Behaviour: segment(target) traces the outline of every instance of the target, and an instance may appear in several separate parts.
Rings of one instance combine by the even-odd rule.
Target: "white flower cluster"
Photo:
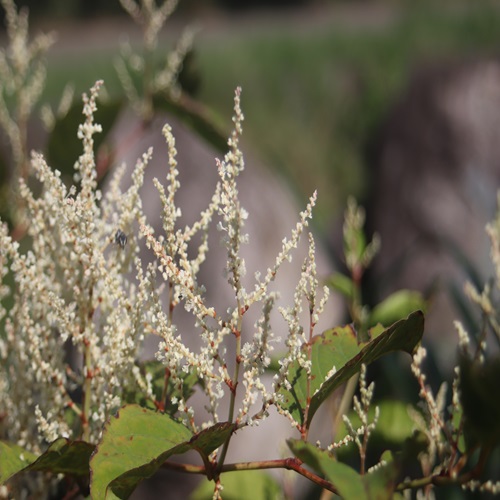
[[[429,440],[429,446],[425,457],[421,457],[422,461],[428,464],[433,463],[437,455],[442,459],[449,453],[452,440],[450,436],[452,431],[446,417],[446,400],[447,384],[443,381],[436,396],[435,397],[431,389],[426,383],[427,378],[422,369],[422,365],[427,355],[426,348],[419,347],[413,357],[411,368],[413,374],[419,383],[420,389],[419,395],[421,399],[419,406],[423,412],[423,416],[415,410],[410,410],[410,415],[415,422],[418,429],[425,433]],[[453,391],[458,391],[458,378],[459,372],[456,370],[453,385]],[[454,392],[453,397],[454,401],[458,401],[458,392]],[[443,439],[443,431],[446,435],[447,439]]]
[[[366,450],[369,437],[376,427],[377,423],[379,419],[380,411],[378,406],[375,407],[375,412],[372,421],[369,421],[369,411],[374,391],[374,385],[373,381],[368,387],[366,384],[366,365],[363,364],[360,372],[359,381],[360,399],[356,396],[353,397],[353,407],[360,420],[361,424],[356,430],[351,421],[347,415],[343,415],[342,418],[348,432],[348,436],[341,441],[328,447],[329,451],[338,448],[343,445],[345,445],[351,441],[355,442],[359,450],[363,463],[362,467],[364,468],[364,462],[366,455]]]
[[[291,254],[307,226],[316,197],[314,195],[293,231],[290,239],[284,239],[282,248],[272,268],[268,269],[263,280],[257,272],[254,289],[248,292],[242,284],[247,270],[239,249],[249,241],[243,226],[248,215],[239,202],[237,179],[244,168],[244,161],[239,146],[243,117],[240,106],[240,88],[235,95],[234,130],[228,142],[229,151],[222,161],[216,160],[219,177],[211,202],[194,224],[183,229],[176,229],[180,211],[175,205],[175,193],[180,186],[178,181],[175,144],[168,126],[164,130],[169,150],[169,169],[166,191],[159,180],[154,180],[163,204],[163,235],[155,236],[152,228],[143,223],[140,230],[158,260],[158,267],[150,266],[143,281],[151,288],[160,273],[168,288],[169,306],[163,311],[156,291],[151,291],[157,298],[153,304],[151,314],[145,321],[150,331],[162,338],[157,358],[166,365],[177,391],[182,394],[183,379],[178,374],[195,372],[201,381],[208,399],[206,407],[212,419],[203,426],[221,420],[218,413],[221,400],[228,394],[231,400],[228,420],[236,422],[240,426],[257,424],[267,413],[268,407],[277,401],[276,394],[286,379],[288,365],[295,360],[302,344],[308,340],[304,337],[287,342],[288,351],[273,387],[268,389],[260,377],[270,365],[275,339],[269,318],[277,296],[267,290],[282,263],[291,259]],[[225,272],[227,280],[233,291],[235,302],[222,314],[204,302],[204,286],[197,282],[197,274],[208,250],[208,229],[215,217],[219,218],[217,224],[227,256]],[[310,237],[310,249],[295,296],[295,303],[287,319],[291,339],[294,335],[303,300],[309,301],[312,326],[324,307],[328,295],[326,290],[316,306],[316,290],[318,283],[314,258],[314,240]],[[201,347],[197,353],[189,349],[183,339],[184,332],[177,331],[173,318],[173,312],[180,302],[194,316],[200,332]],[[262,304],[262,313],[253,333],[242,331],[243,317],[250,308],[258,303]],[[194,410],[184,401],[176,399],[185,421],[195,429]],[[244,390],[237,410],[235,406],[237,388],[242,382]],[[228,355],[227,343],[232,337],[234,346]],[[198,235],[196,251],[190,246]]]
[[[6,415],[6,437],[26,446],[36,449],[38,445],[38,428],[53,437],[56,430],[59,435],[71,435],[68,426],[70,422],[79,421],[72,427],[73,437],[81,436],[94,441],[99,437],[104,421],[121,403],[122,387],[135,385],[133,368],[143,333],[140,308],[146,299],[124,274],[137,250],[132,238],[130,244],[123,248],[114,243],[113,235],[119,230],[132,236],[132,223],[142,217],[141,202],[137,195],[147,157],[138,163],[132,187],[125,193],[119,192],[117,179],[103,201],[97,186],[93,147],[93,134],[101,130],[93,121],[97,92],[102,82],[98,82],[84,99],[85,121],[77,132],[84,145],[84,151],[75,166],[78,187],[67,189],[58,172],[51,169],[40,154],[33,154],[32,167],[42,185],[41,195],[36,199],[25,182],[21,180],[20,192],[25,202],[28,218],[27,235],[31,241],[29,250],[24,249],[8,235],[6,226],[2,226],[0,237],[0,254],[3,261],[3,276],[8,264],[14,281],[12,303],[5,317],[6,339],[0,342],[0,379],[4,389],[0,393],[0,412]],[[50,419],[49,428],[43,423]]]
[[[243,227],[247,215],[238,200],[237,178],[245,166],[239,146],[243,116],[240,107],[240,90],[236,90],[234,125],[227,156],[217,162],[220,179],[209,205],[193,225],[179,229],[180,210],[174,203],[179,187],[175,142],[168,125],[164,129],[170,163],[165,188],[159,180],[154,180],[163,205],[163,235],[156,235],[145,219],[139,194],[145,169],[153,153],[150,148],[136,164],[131,187],[124,193],[119,187],[124,168],[117,168],[105,196],[98,190],[93,136],[102,129],[93,121],[100,81],[84,97],[84,121],[77,133],[83,144],[83,153],[75,164],[75,185],[67,189],[58,172],[51,169],[40,154],[32,155],[32,167],[43,189],[37,198],[23,180],[20,191],[27,209],[29,248],[12,240],[5,225],[0,226],[0,299],[13,301],[11,307],[1,310],[7,338],[0,340],[0,412],[4,426],[1,436],[34,450],[59,436],[97,441],[107,418],[128,400],[126,394],[137,392],[162,408],[153,391],[151,375],[139,367],[139,352],[144,334],[153,333],[161,338],[157,358],[165,367],[169,378],[162,397],[167,397],[167,389],[176,391],[170,403],[175,404],[182,419],[195,430],[221,420],[234,421],[239,427],[258,423],[272,404],[278,403],[276,394],[286,381],[287,369],[296,358],[309,370],[311,361],[300,347],[310,340],[319,314],[324,309],[328,294],[318,298],[314,239],[309,236],[309,251],[291,308],[281,311],[289,326],[287,349],[273,387],[266,387],[260,377],[270,365],[274,339],[270,316],[277,296],[267,290],[282,263],[290,257],[307,225],[317,195],[313,196],[289,239],[284,238],[281,252],[263,279],[257,273],[254,289],[248,293],[242,284],[246,266],[239,249],[248,239]],[[204,286],[196,278],[208,251],[208,229],[217,217],[227,255],[226,276],[235,298],[225,311],[218,312],[204,300]],[[204,389],[209,419],[199,422],[183,393],[186,374],[196,375]],[[195,318],[196,332],[177,332],[173,312],[180,305]],[[244,314],[259,303],[262,313],[252,332],[242,330]],[[138,258],[138,242],[142,237],[157,259],[146,266]],[[306,336],[298,321],[303,302],[307,302],[311,320]],[[200,349],[190,349],[184,335],[200,335]],[[219,404],[224,397],[230,400],[228,416],[219,417]],[[12,278],[12,286],[5,285]]]
[[[288,335],[284,342],[289,353],[279,360],[280,368],[274,379],[273,392],[277,395],[281,387],[285,387],[288,391],[292,388],[287,377],[290,367],[294,363],[298,363],[309,379],[312,374],[312,339],[315,327],[329,297],[329,290],[326,286],[322,288],[323,295],[318,297],[319,283],[315,259],[315,246],[314,239],[309,232],[309,249],[308,254],[302,265],[301,275],[294,294],[294,301],[293,306],[280,308],[280,312],[288,325]],[[278,397],[273,402],[277,405],[278,411],[289,419],[292,425],[306,434],[308,430],[296,420],[291,413],[281,406],[282,400]],[[305,331],[300,319],[304,301],[307,305],[309,316],[309,325]],[[316,199],[315,192],[306,209],[302,214],[303,219],[311,211]],[[298,237],[303,229],[298,226],[292,233],[291,244]],[[284,240],[282,255],[289,259],[291,255],[286,253],[287,244]],[[310,385],[308,381],[306,390],[310,392]],[[306,396],[310,398],[314,395],[310,393]],[[307,421],[307,412],[303,419]]]

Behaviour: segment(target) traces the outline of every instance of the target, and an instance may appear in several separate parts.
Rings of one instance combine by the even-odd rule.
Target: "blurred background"
[[[369,195],[374,144],[394,105],[399,101],[415,74],[432,65],[445,67],[476,58],[494,57],[498,54],[500,9],[497,2],[484,1],[398,2],[371,0],[344,1],[320,0],[182,0],[163,34],[166,46],[170,47],[184,26],[193,22],[198,29],[193,57],[189,60],[193,89],[198,98],[213,109],[223,124],[231,114],[233,90],[238,85],[242,86],[246,124],[245,140],[266,165],[281,172],[302,200],[320,186],[319,212],[315,223],[326,232],[344,207],[348,193],[362,199]],[[139,42],[139,32],[116,1],[78,0],[24,0],[16,4],[29,6],[33,30],[56,30],[59,42],[51,49],[46,97],[56,103],[67,80],[74,82],[78,94],[89,88],[96,78],[104,78],[109,93],[120,92],[120,87],[112,62],[121,41]]]
[[[158,57],[170,50],[187,24],[197,27],[194,49],[188,56],[181,77],[184,89],[209,108],[214,121],[226,131],[232,112],[234,88],[242,86],[245,150],[286,182],[301,207],[316,188],[319,196],[314,225],[336,267],[342,269],[341,224],[348,196],[352,195],[367,207],[368,231],[380,233],[383,247],[366,282],[364,302],[373,305],[398,288],[419,289],[430,302],[425,338],[433,343],[440,367],[450,367],[455,358],[457,341],[451,321],[461,319],[472,334],[479,331],[479,318],[462,293],[463,280],[469,279],[479,287],[490,276],[489,249],[483,226],[494,217],[500,174],[500,2],[491,0],[460,1],[320,0],[183,0],[162,34]],[[112,63],[123,40],[140,47],[141,33],[121,9],[118,0],[18,0],[16,4],[29,6],[33,32],[56,30],[59,39],[49,53],[48,77],[43,99],[56,105],[67,82],[74,82],[77,97],[99,79],[104,79],[110,97],[124,94]],[[392,380],[392,393],[406,398],[406,386],[399,375]]]
[[[465,278],[479,284],[489,276],[488,244],[483,227],[493,217],[500,178],[500,29],[500,3],[486,0],[398,2],[386,0],[183,0],[162,34],[158,57],[169,51],[187,24],[197,28],[193,51],[189,53],[180,79],[185,89],[211,110],[212,119],[226,131],[232,111],[234,89],[239,85],[243,90],[243,109],[246,117],[244,139],[247,151],[284,180],[302,206],[315,188],[320,192],[314,223],[336,265],[341,268],[341,223],[347,197],[351,194],[367,207],[368,230],[380,232],[383,248],[366,283],[365,300],[371,306],[399,287],[420,289],[431,301],[427,336],[449,347],[453,318],[460,317],[473,330],[478,324],[461,291]],[[18,6],[29,6],[33,32],[55,30],[59,39],[50,51],[47,82],[43,100],[56,104],[67,82],[74,82],[77,97],[102,77],[110,97],[123,95],[113,62],[122,42],[141,45],[141,33],[123,11],[118,1],[76,0],[17,1]],[[455,355],[453,346],[441,352],[449,363]]]

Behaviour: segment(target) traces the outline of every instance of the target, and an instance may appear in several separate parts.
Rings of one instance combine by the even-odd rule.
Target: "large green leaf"
[[[361,369],[361,365],[371,363],[390,352],[400,350],[412,353],[416,346],[420,342],[423,332],[424,320],[422,311],[417,311],[404,320],[399,321],[384,331],[377,327],[369,331],[370,341],[358,343],[355,332],[352,326],[340,327],[329,330],[314,338],[312,342],[312,370],[309,385],[310,404],[306,420],[305,411],[308,398],[308,379],[306,371],[300,366],[298,361],[294,362],[290,367],[287,378],[291,385],[291,391],[283,387],[280,392],[283,398],[280,405],[292,414],[296,421],[309,427],[314,415],[321,405],[332,392],[347,381]],[[337,370],[332,374],[334,366]]]
[[[233,471],[229,473],[225,473],[221,475],[221,480],[223,487],[223,496],[224,500],[276,500],[282,498],[282,493],[280,485],[267,473],[259,470],[249,470],[247,471]],[[203,480],[190,497],[190,500],[212,500],[214,491],[214,483],[207,480]]]
[[[309,443],[303,441],[289,439],[288,444],[294,455],[311,467],[317,472],[324,475],[329,482],[337,489],[339,495],[345,500],[371,500],[392,498],[398,473],[398,468],[396,464],[390,463],[380,467],[373,472],[362,475],[358,474],[355,470],[340,462],[326,452],[317,448]]]
[[[195,435],[180,422],[168,415],[146,409],[136,405],[130,405],[121,409],[115,417],[106,425],[101,442],[97,447],[90,463],[91,473],[91,495],[94,500],[110,498],[127,498],[141,481],[152,476],[166,459],[175,454],[181,454],[193,449],[199,452],[204,458],[223,443],[235,427],[228,423],[220,423]]]
[[[2,484],[14,475],[27,467],[37,459],[37,455],[27,451],[20,446],[3,441],[0,441],[0,484]]]
[[[310,395],[320,389],[322,383],[326,381],[329,370],[333,367],[343,366],[349,360],[358,354],[359,348],[354,329],[350,326],[334,328],[314,337],[312,345],[312,375],[310,383]],[[294,362],[289,368],[287,378],[291,385],[290,391],[284,388],[279,391],[283,398],[280,405],[289,411],[297,421],[303,424],[305,406],[307,399],[307,374],[300,366],[298,362]]]

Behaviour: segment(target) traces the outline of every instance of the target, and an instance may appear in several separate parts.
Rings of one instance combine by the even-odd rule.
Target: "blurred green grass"
[[[413,69],[430,61],[445,61],[482,54],[495,54],[500,46],[500,9],[497,3],[483,0],[467,3],[448,2],[438,5],[426,2],[396,5],[387,20],[369,28],[341,22],[325,23],[298,30],[298,25],[256,26],[255,30],[232,30],[226,34],[204,38],[202,33],[197,44],[195,61],[201,74],[202,81],[199,98],[219,114],[221,124],[229,124],[234,88],[239,84],[243,89],[243,109],[246,117],[244,134],[247,147],[266,164],[274,168],[287,179],[301,201],[319,187],[319,203],[315,218],[318,228],[326,231],[341,211],[349,194],[362,198],[368,191],[366,149],[388,109],[406,83]],[[51,60],[47,96],[50,100],[59,94],[67,80],[74,80],[78,93],[86,90],[98,78],[103,78],[111,95],[119,92],[119,84],[112,65],[113,52],[106,50],[81,54],[78,58],[63,56]]]

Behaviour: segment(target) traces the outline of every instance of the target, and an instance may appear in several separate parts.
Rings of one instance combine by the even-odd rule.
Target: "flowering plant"
[[[5,321],[2,410],[7,439],[16,445],[6,445],[4,455],[16,460],[16,469],[36,469],[41,465],[56,473],[59,467],[50,458],[57,449],[58,463],[67,455],[78,459],[78,465],[64,459],[64,470],[78,476],[91,476],[90,491],[95,498],[104,498],[110,491],[119,496],[127,495],[141,478],[151,475],[170,455],[196,449],[202,456],[204,473],[215,482],[216,493],[221,488],[220,475],[232,434],[267,417],[272,406],[292,422],[305,443],[314,413],[333,390],[367,363],[389,350],[403,348],[411,352],[422,334],[422,316],[418,314],[385,331],[372,333],[371,343],[359,343],[351,328],[313,336],[314,327],[329,295],[327,288],[319,298],[312,236],[293,305],[281,312],[288,325],[287,350],[269,388],[259,378],[270,365],[274,338],[268,315],[276,297],[267,290],[283,262],[289,257],[308,225],[315,199],[314,194],[289,238],[284,238],[282,251],[264,277],[256,276],[254,289],[248,293],[242,286],[246,266],[238,248],[248,239],[244,232],[245,212],[238,201],[237,178],[243,168],[243,158],[238,145],[242,121],[239,89],[235,98],[235,128],[229,142],[230,152],[217,164],[220,178],[211,203],[194,225],[180,230],[175,224],[180,212],[174,203],[178,184],[175,143],[168,126],[163,128],[170,155],[166,189],[156,180],[163,207],[164,236],[156,236],[145,219],[138,194],[151,149],[137,162],[131,188],[122,193],[118,183],[123,171],[118,169],[105,196],[97,188],[92,136],[101,129],[93,120],[100,81],[83,100],[85,120],[78,131],[84,150],[75,166],[79,184],[67,189],[57,171],[51,170],[40,153],[32,155],[32,166],[43,190],[37,199],[22,179],[20,189],[30,222],[27,229],[32,248],[24,254],[3,225],[0,244],[4,275],[12,272],[14,301]],[[204,238],[192,258],[188,253],[190,240],[198,233],[205,234],[216,214],[227,253],[226,271],[236,302],[221,316],[204,300],[203,289],[196,277],[208,247]],[[173,312],[180,304],[195,317],[202,346],[197,353],[188,347],[175,326]],[[138,353],[143,337],[149,333],[161,338],[157,355],[162,371],[141,370]],[[198,423],[189,399],[196,384],[204,388],[208,418]],[[263,314],[251,335],[242,330],[243,315],[258,303],[263,304]],[[158,260],[144,267],[138,256],[138,239],[143,238]],[[230,370],[225,339],[232,338],[235,345],[233,374]],[[298,320],[305,299],[311,317],[307,330]],[[339,360],[328,344],[338,337],[345,345]],[[219,417],[220,399],[230,397],[228,418]],[[65,342],[77,352],[77,366],[68,363]],[[302,469],[297,459],[293,468],[322,484],[323,480]],[[318,348],[332,356],[315,363]],[[81,463],[81,455],[91,455],[90,470]],[[165,312],[160,296],[164,292],[170,298]],[[135,270],[136,282],[128,276],[129,267]],[[124,403],[140,400],[143,406]],[[117,445],[127,435],[128,443]],[[160,382],[162,391],[154,392]]]
[[[163,234],[157,234],[145,216],[139,191],[153,151],[149,148],[136,163],[129,189],[120,189],[124,168],[116,169],[105,193],[99,188],[93,137],[102,130],[95,117],[100,80],[83,97],[83,121],[77,132],[84,149],[75,165],[74,184],[67,188],[60,173],[49,166],[41,153],[32,153],[29,165],[40,185],[33,187],[19,168],[17,225],[24,229],[17,233],[4,224],[0,226],[1,317],[0,360],[0,496],[17,498],[26,495],[50,497],[63,489],[66,499],[88,494],[93,498],[128,498],[141,481],[154,475],[160,467],[207,476],[212,498],[231,497],[231,482],[221,475],[256,473],[265,498],[279,497],[280,487],[261,469],[291,469],[324,489],[348,498],[389,497],[398,491],[452,482],[474,486],[492,449],[475,422],[470,387],[491,376],[480,355],[465,357],[453,386],[453,400],[449,415],[445,415],[443,390],[434,398],[420,366],[425,353],[419,346],[423,332],[423,314],[418,310],[384,328],[360,303],[360,279],[376,249],[376,244],[365,244],[362,211],[353,202],[349,204],[344,231],[346,262],[351,275],[333,279],[348,299],[354,323],[317,333],[318,318],[328,306],[328,287],[321,288],[315,261],[315,241],[308,229],[317,193],[313,194],[274,262],[265,273],[248,280],[241,248],[250,240],[244,229],[247,213],[239,201],[238,178],[245,166],[240,146],[243,119],[238,88],[235,93],[233,127],[224,159],[215,161],[219,177],[211,201],[195,223],[179,228],[180,208],[175,204],[179,186],[175,139],[168,124],[163,129],[168,152],[168,170],[165,181],[154,180],[162,205]],[[427,413],[413,415],[420,429],[399,443],[398,452],[385,454],[371,465],[367,455],[368,442],[384,415],[372,408],[374,385],[366,382],[366,366],[391,351],[410,352]],[[292,456],[270,460],[226,463],[233,437],[264,421],[274,411],[297,432],[287,443]],[[279,310],[288,330],[277,363],[272,352],[278,346],[270,316],[277,297],[269,288],[285,261],[291,260],[300,238],[308,237],[308,254],[302,265],[292,304]],[[205,288],[212,284],[199,282],[198,276],[208,251],[208,228],[216,223],[226,256],[225,276],[235,299],[221,312],[206,301]],[[314,416],[336,390],[348,384],[337,413],[348,430],[335,441],[311,443]],[[337,459],[340,449],[356,443],[360,457],[359,472]],[[156,362],[145,362],[139,352],[147,334],[159,338]],[[194,331],[179,331],[175,314],[182,308],[194,318]],[[491,327],[498,328],[487,291],[473,295],[489,315]],[[408,478],[406,464],[419,459],[424,477]],[[144,0],[140,12],[133,2],[123,2],[135,17],[153,6]],[[144,241],[154,259],[149,264],[140,258],[139,244]],[[476,448],[481,450],[482,459],[473,470],[465,470]],[[249,309],[262,310],[254,326],[244,323]],[[464,429],[477,429],[471,447],[462,443]],[[13,25],[18,21],[12,1],[2,0]],[[490,228],[498,268],[498,223]],[[359,424],[346,414],[352,399]],[[187,458],[190,451],[198,453],[199,465]],[[465,352],[467,334],[459,327]],[[274,373],[270,384],[263,379],[266,372]],[[359,397],[352,394],[359,377]],[[204,498],[206,484],[197,491]],[[18,242],[12,233],[24,235]],[[202,398],[202,410],[194,401]],[[181,462],[169,461],[175,454]]]

